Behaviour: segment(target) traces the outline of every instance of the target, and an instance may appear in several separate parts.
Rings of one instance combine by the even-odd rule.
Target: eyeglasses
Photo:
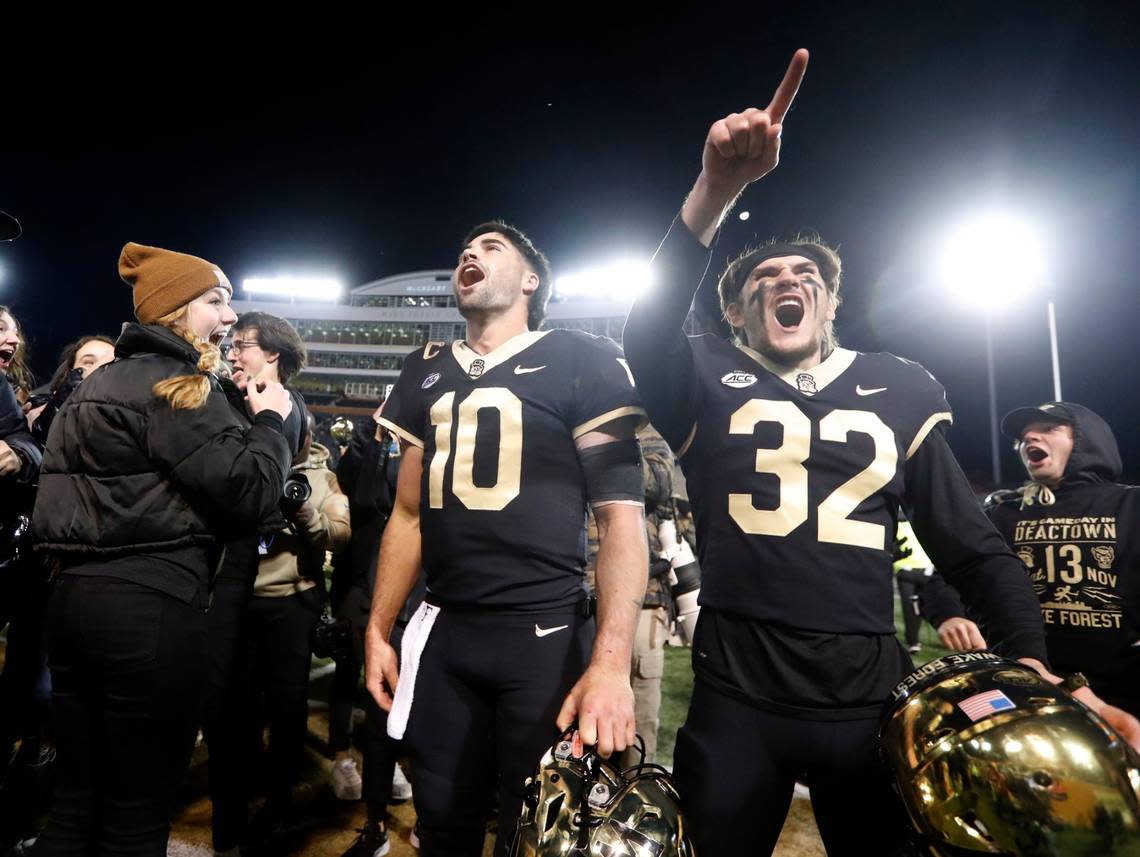
[[[240,354],[246,349],[254,347],[259,347],[259,342],[255,341],[246,341],[238,339],[233,339],[228,347],[228,350]]]

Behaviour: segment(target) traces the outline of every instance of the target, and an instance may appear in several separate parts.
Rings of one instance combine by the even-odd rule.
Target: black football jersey
[[[788,370],[773,364],[756,351],[707,335],[690,339],[697,382],[693,412],[700,415],[687,438],[669,439],[677,445],[694,513],[702,574],[701,604],[782,625],[830,633],[893,634],[891,542],[905,492],[904,465],[936,424],[952,419],[942,386],[920,365],[888,354],[865,354],[839,348],[811,370]]]
[[[624,416],[645,419],[620,349],[613,341],[576,331],[552,330],[519,334],[489,354],[480,355],[461,342],[431,344],[407,358],[396,386],[385,403],[380,422],[408,442],[424,448],[421,500],[423,563],[431,600],[445,605],[514,610],[543,609],[573,604],[585,597],[585,485],[574,439]]]

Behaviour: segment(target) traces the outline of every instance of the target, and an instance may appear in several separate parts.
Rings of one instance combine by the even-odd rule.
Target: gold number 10
[[[452,491],[467,509],[497,511],[504,508],[520,493],[522,438],[522,402],[506,388],[488,387],[474,389],[459,405],[456,438],[455,461],[452,477]],[[435,450],[429,466],[429,507],[435,509],[443,508],[445,471],[451,452],[451,433],[455,392],[449,392],[438,399],[430,409],[430,420],[435,429]],[[484,409],[495,411],[499,421],[499,444],[496,483],[490,486],[476,486],[472,480],[479,412]]]
[[[811,421],[793,402],[753,399],[741,406],[730,418],[729,434],[751,435],[759,422],[772,422],[783,426],[783,441],[778,448],[756,450],[755,469],[757,473],[772,473],[780,482],[779,506],[771,510],[759,510],[753,506],[751,493],[733,493],[728,498],[730,516],[745,533],[774,536],[787,536],[808,519],[808,472],[804,464],[810,453]],[[891,481],[897,466],[897,450],[893,433],[876,414],[866,411],[836,409],[819,421],[820,440],[843,443],[851,432],[869,435],[874,443],[875,456],[868,466],[830,494],[818,507],[818,541],[885,550],[886,534],[884,525],[848,519],[849,515],[865,500]]]

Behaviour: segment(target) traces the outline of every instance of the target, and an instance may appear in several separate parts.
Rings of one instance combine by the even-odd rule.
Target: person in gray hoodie
[[[1016,490],[997,491],[986,499],[986,513],[1026,567],[1041,606],[1049,658],[1055,673],[1082,673],[1100,698],[1135,715],[1140,713],[1140,631],[1137,596],[1140,585],[1140,540],[1129,535],[1140,532],[1140,487],[1118,484],[1123,465],[1114,434],[1106,422],[1089,408],[1071,402],[1048,402],[1039,406],[1014,409],[1003,418],[1001,431],[1013,440],[1030,480]],[[970,619],[953,589],[939,578],[925,597],[924,611],[946,646],[958,650],[986,647],[986,631]]]

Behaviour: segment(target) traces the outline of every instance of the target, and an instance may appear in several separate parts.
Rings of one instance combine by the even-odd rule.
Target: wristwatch
[[[1089,686],[1089,681],[1083,673],[1079,672],[1074,672],[1064,677],[1059,686],[1066,691],[1071,694],[1077,690]]]

